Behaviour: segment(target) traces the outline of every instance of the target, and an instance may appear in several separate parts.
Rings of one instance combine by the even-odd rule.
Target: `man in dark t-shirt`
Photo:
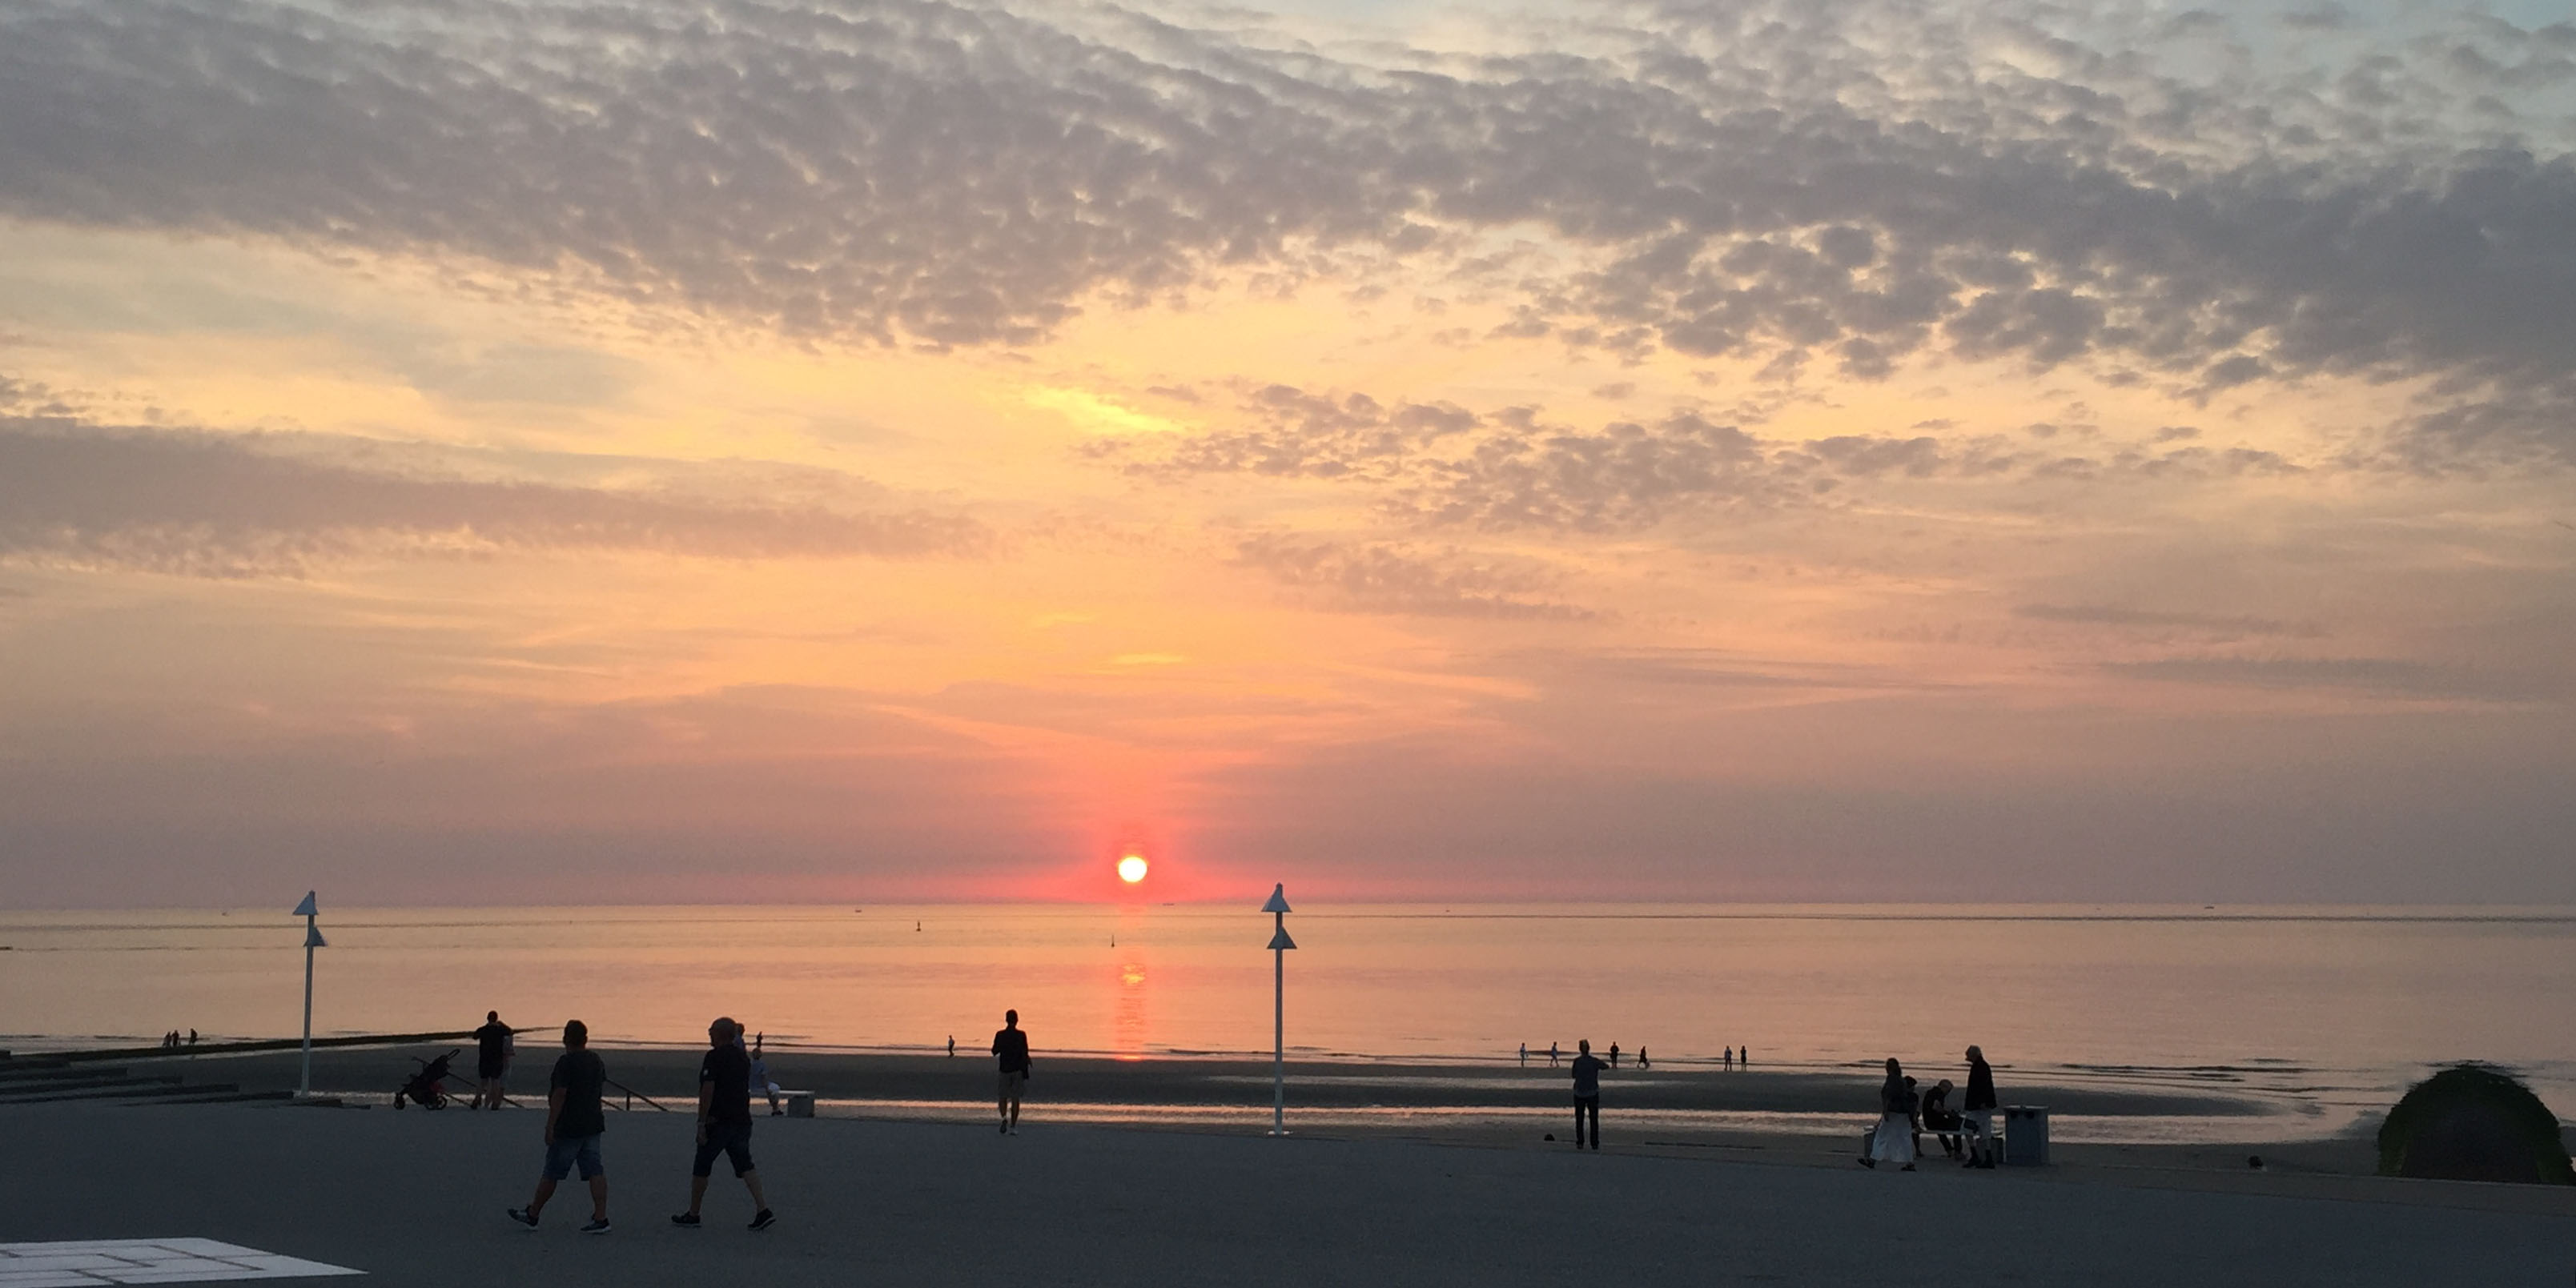
[[[1997,1100],[1992,1071],[1979,1046],[1970,1045],[1965,1053],[1969,1068],[1961,1106],[1963,1122],[1968,1132],[1969,1167],[1992,1168],[1996,1163],[1992,1122]]]
[[[472,1033],[478,1045],[478,1089],[470,1107],[498,1110],[504,1095],[503,1083],[513,1050],[514,1030],[500,1022],[496,1011],[487,1013],[487,1022]]]
[[[547,1149],[545,1166],[531,1200],[525,1208],[509,1210],[510,1218],[533,1230],[539,1223],[542,1212],[558,1185],[577,1166],[593,1197],[594,1219],[582,1228],[585,1233],[605,1234],[610,1228],[607,1212],[607,1183],[599,1149],[605,1123],[601,1099],[606,1077],[604,1061],[587,1048],[587,1026],[577,1018],[566,1025],[563,1040],[566,1051],[553,1068],[544,1137]]]
[[[1599,1074],[1608,1066],[1593,1055],[1587,1038],[1578,1042],[1579,1053],[1569,1066],[1573,1083],[1575,1118],[1575,1143],[1578,1149],[1586,1148],[1586,1125],[1588,1116],[1590,1141],[1589,1147],[1597,1151],[1599,1147],[1599,1122],[1600,1100]]]
[[[728,1156],[738,1177],[745,1183],[757,1210],[749,1228],[765,1231],[776,1220],[766,1201],[749,1149],[752,1125],[748,1101],[751,1077],[749,1057],[740,1044],[741,1027],[729,1017],[719,1017],[708,1030],[710,1050],[701,1063],[696,1154],[693,1163],[689,1210],[671,1217],[674,1224],[686,1228],[698,1227],[714,1159],[720,1154]]]
[[[1020,1112],[1022,1094],[1030,1072],[1031,1064],[1026,1033],[1017,1027],[1018,1017],[1015,1009],[1006,1010],[1006,1025],[993,1037],[992,1052],[998,1058],[1000,1130],[1003,1134],[1016,1134],[1016,1122]]]

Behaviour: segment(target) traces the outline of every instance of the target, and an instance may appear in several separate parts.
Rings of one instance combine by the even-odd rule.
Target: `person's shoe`
[[[777,1109],[773,1108],[770,1113],[770,1116],[784,1116],[784,1111],[781,1109]]]
[[[580,1228],[582,1233],[595,1235],[608,1233],[612,1226],[607,1218],[601,1217],[592,1220]]]
[[[1857,1160],[1864,1167],[1874,1169],[1878,1162],[1873,1158],[1864,1157]]]
[[[511,1208],[506,1211],[509,1218],[527,1228],[534,1229],[539,1226],[539,1218],[522,1208]]]
[[[1009,1134],[1011,1129],[1007,1121],[999,1124],[998,1130],[999,1134]]]
[[[702,1226],[701,1217],[695,1213],[682,1213],[673,1215],[670,1219],[674,1226],[693,1229]]]
[[[764,1207],[755,1216],[750,1223],[748,1228],[753,1231],[760,1231],[765,1230],[774,1224],[776,1219],[773,1211]]]
[[[1006,1128],[1005,1134],[1012,1136],[1017,1136],[1017,1130],[1015,1124]]]
[[[1917,1170],[1916,1165],[1910,1163],[1902,1166],[1899,1170],[1902,1172],[1913,1172]]]

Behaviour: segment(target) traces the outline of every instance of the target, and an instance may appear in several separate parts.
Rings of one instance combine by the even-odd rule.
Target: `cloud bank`
[[[2010,7],[1974,16],[1903,3],[1663,5],[1611,11],[1494,53],[1294,46],[1112,10],[1013,11],[913,0],[576,6],[473,1],[414,7],[11,0],[0,23],[0,213],[75,224],[273,238],[307,246],[461,258],[638,303],[744,318],[797,335],[941,345],[1025,343],[1096,302],[1184,297],[1229,267],[1306,271],[1338,255],[1476,277],[1512,301],[1515,330],[1593,347],[1822,362],[1866,379],[1928,353],[2046,368],[2077,362],[2189,395],[2329,375],[2433,383],[2373,451],[2409,466],[2575,460],[2576,132],[2576,25],[2525,29],[2466,15],[2405,40],[2339,22],[2284,32],[2198,14],[2149,24]],[[1562,251],[1544,263],[1480,262],[1482,237],[1541,228]],[[2247,58],[2248,43],[2296,40],[2302,57]]]

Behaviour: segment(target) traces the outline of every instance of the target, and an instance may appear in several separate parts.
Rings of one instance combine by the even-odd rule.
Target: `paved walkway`
[[[0,1171],[0,1241],[201,1238],[362,1270],[379,1284],[847,1285],[884,1277],[917,1284],[1561,1284],[1581,1275],[1645,1283],[2202,1285],[2565,1284],[2576,1278],[2576,1202],[2557,1215],[2132,1188],[1940,1169],[1910,1175],[1655,1157],[1450,1147],[1397,1142],[1226,1137],[1027,1125],[1016,1139],[961,1125],[763,1119],[754,1143],[780,1225],[747,1233],[748,1200],[720,1165],[702,1231],[673,1230],[666,1215],[684,1205],[689,1122],[681,1116],[612,1115],[607,1146],[615,1233],[580,1236],[587,1196],[569,1183],[536,1233],[511,1226],[501,1211],[525,1200],[540,1161],[535,1114],[220,1107],[133,1108],[81,1105],[0,1108],[10,1159]]]

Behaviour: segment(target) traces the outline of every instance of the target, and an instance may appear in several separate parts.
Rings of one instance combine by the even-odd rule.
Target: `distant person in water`
[[[1578,1041],[1578,1053],[1570,1068],[1573,1085],[1575,1127],[1574,1142],[1578,1149],[1586,1148],[1586,1124],[1589,1123],[1589,1148],[1599,1150],[1599,1128],[1600,1098],[1599,1075],[1607,1066],[1593,1055],[1587,1038]]]
[[[1549,1067],[1558,1067],[1560,1056],[1558,1044],[1551,1040],[1548,1050]]]
[[[1609,1066],[1615,1070],[1619,1065],[1620,1049],[1618,1045],[1615,1041],[1608,1047]]]
[[[187,1045],[192,1047],[198,1044],[199,1038],[197,1030],[190,1028],[187,1034]]]
[[[750,1055],[750,1084],[754,1093],[765,1095],[771,1116],[783,1116],[780,1099],[782,1089],[770,1076],[762,1049],[762,1035],[755,1036]]]
[[[1968,1135],[1968,1166],[1980,1168],[1995,1167],[1992,1117],[1998,1103],[1991,1069],[1979,1046],[1971,1045],[1964,1052],[1969,1067],[1961,1105],[1961,1116]]]
[[[605,1234],[611,1229],[607,1211],[608,1184],[599,1148],[604,1129],[602,1094],[606,1079],[604,1061],[587,1048],[587,1026],[577,1018],[566,1024],[563,1035],[564,1053],[555,1064],[551,1079],[543,1137],[546,1147],[545,1162],[531,1201],[523,1208],[508,1211],[510,1218],[531,1229],[537,1228],[544,1207],[576,1165],[593,1198],[593,1219],[581,1229],[584,1233]]]
[[[1649,1057],[1647,1049],[1641,1045],[1636,1054],[1636,1064],[1639,1069],[1645,1069],[1650,1067]]]
[[[1528,1060],[1528,1051],[1527,1044],[1524,1042],[1519,1045],[1518,1057],[1519,1065],[1525,1067]]]
[[[1726,1071],[1732,1071],[1735,1063],[1734,1049],[1731,1045],[1724,1049],[1722,1060],[1722,1069]]]
[[[953,1035],[948,1035],[946,1046],[948,1058],[954,1059],[956,1048],[956,1043]]]
[[[1749,1046],[1738,1045],[1737,1052],[1738,1066],[1740,1070],[1749,1070],[1750,1064]]]
[[[504,1086],[508,1064],[513,1053],[513,1030],[499,1021],[496,1011],[487,1012],[487,1022],[472,1033],[478,1045],[478,1089],[468,1108],[500,1109],[505,1092]]]
[[[1030,1073],[1031,1061],[1026,1033],[1018,1028],[1018,1016],[1015,1009],[1006,1010],[1005,1027],[994,1035],[991,1051],[997,1057],[999,1081],[998,1102],[1001,1133],[1015,1135],[1024,1089]]]
[[[1905,1078],[1899,1061],[1892,1057],[1886,1060],[1886,1076],[1879,1090],[1880,1119],[1868,1142],[1868,1151],[1859,1160],[1863,1166],[1874,1168],[1881,1162],[1898,1162],[1904,1171],[1915,1171],[1915,1157],[1912,1145],[1913,1113]]]
[[[756,1231],[768,1229],[776,1219],[766,1200],[749,1148],[753,1125],[749,1110],[750,1063],[741,1043],[741,1027],[729,1017],[719,1017],[708,1028],[710,1050],[702,1060],[697,1111],[696,1143],[688,1211],[672,1216],[672,1224],[689,1229],[702,1225],[702,1206],[716,1156],[728,1156],[738,1178],[744,1182],[757,1211],[748,1228]]]

